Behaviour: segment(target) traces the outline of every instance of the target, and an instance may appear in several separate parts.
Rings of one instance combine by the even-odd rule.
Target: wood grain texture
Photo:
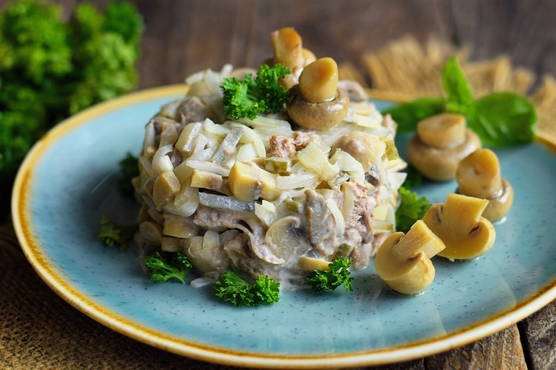
[[[454,42],[458,47],[466,43],[474,46],[474,58],[487,59],[502,53],[509,55],[516,64],[533,69],[539,74],[556,73],[556,2],[552,0],[465,0],[349,0],[344,1],[300,0],[134,0],[145,19],[146,30],[142,43],[142,54],[139,65],[142,88],[180,82],[189,74],[204,68],[218,68],[227,62],[238,66],[255,65],[271,54],[269,34],[272,29],[287,25],[295,26],[303,36],[304,45],[320,56],[328,56],[360,66],[361,55],[405,34],[412,34],[422,41],[432,36]],[[163,368],[222,369],[226,368],[183,358],[143,345],[111,331],[82,315],[66,304],[45,286],[35,274],[20,253],[10,230],[5,227],[0,231],[0,281],[15,281],[11,290],[4,284],[0,298],[0,328],[0,367],[31,368],[41,366],[52,368]],[[383,367],[381,369],[525,368],[525,361],[533,369],[552,369],[556,367],[556,305],[554,303],[521,323],[506,330],[467,346],[424,359]],[[59,0],[67,17],[78,0]],[[90,2],[104,6],[109,0],[96,0]],[[8,0],[0,0],[0,6],[6,4]],[[29,312],[20,307],[33,307]],[[49,340],[57,332],[56,341]]]

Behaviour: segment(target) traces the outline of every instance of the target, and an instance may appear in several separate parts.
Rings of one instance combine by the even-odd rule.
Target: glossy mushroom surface
[[[416,168],[426,177],[432,180],[441,181],[449,180],[454,178],[457,167],[460,161],[475,150],[481,147],[481,143],[479,137],[473,132],[465,127],[465,118],[460,115],[449,113],[442,113],[428,118],[420,122],[417,127],[417,133],[410,141],[408,148],[408,154],[410,163]]]

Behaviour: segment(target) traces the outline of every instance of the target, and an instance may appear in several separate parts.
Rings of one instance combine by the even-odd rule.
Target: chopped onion
[[[323,150],[322,145],[319,145],[316,141],[312,141],[309,145],[297,153],[297,157],[299,161],[305,168],[314,173],[321,178],[325,180],[332,179],[337,176],[339,169],[337,165],[332,165],[328,160],[327,156]]]
[[[154,175],[156,176],[163,172],[168,171],[172,171],[174,168],[172,163],[168,155],[173,149],[172,145],[166,145],[159,148],[156,152],[153,157],[152,163],[152,167]]]
[[[244,202],[228,196],[199,192],[199,203],[207,207],[220,209],[224,209],[236,211],[247,212],[253,212],[255,209],[254,202]]]
[[[207,118],[207,119],[204,120],[203,125],[203,129],[207,134],[217,136],[223,136],[228,135],[229,131],[224,125],[216,124],[211,120]]]
[[[229,176],[230,169],[208,161],[204,161],[191,159],[185,161],[186,165],[192,168],[201,170],[209,172],[215,173],[222,176]]]
[[[255,202],[255,214],[266,226],[270,226],[274,221],[277,217],[276,210],[276,206],[272,203],[263,199],[261,204]]]
[[[256,158],[257,157],[257,153],[255,151],[253,144],[249,143],[248,144],[244,144],[240,146],[236,154],[236,160],[239,161],[250,161]]]
[[[164,211],[172,214],[184,217],[188,217],[192,215],[196,211],[199,204],[199,194],[198,189],[195,188],[185,187],[184,190],[176,195],[175,199],[173,204],[169,204],[164,207]]]
[[[230,158],[236,151],[236,147],[240,139],[243,134],[243,129],[239,127],[233,127],[229,132],[223,140],[212,158],[215,163],[220,164],[224,162]]]
[[[243,127],[243,134],[240,140],[241,143],[249,143],[253,144],[256,153],[258,157],[266,157],[266,151],[264,143],[254,130],[240,123],[235,122],[231,122],[228,124],[232,127]]]
[[[287,190],[303,188],[314,188],[318,183],[318,179],[316,175],[309,173],[303,174],[296,174],[285,176],[277,176],[276,184],[277,188],[283,190]]]
[[[155,138],[156,134],[153,120],[151,120],[145,127],[145,136],[143,144],[143,152],[146,153],[148,152],[148,148],[154,148],[155,144]]]
[[[177,141],[175,147],[182,152],[187,153],[191,152],[193,148],[193,144],[195,140],[201,131],[203,125],[199,122],[190,123],[185,125],[181,132]]]
[[[332,198],[328,198],[327,200],[326,198],[326,204],[332,215],[335,221],[336,225],[336,230],[337,234],[342,234],[344,233],[345,225],[345,221],[343,216],[336,202]]]

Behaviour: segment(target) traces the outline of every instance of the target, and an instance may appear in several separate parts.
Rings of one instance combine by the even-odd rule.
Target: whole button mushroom
[[[481,147],[481,142],[477,135],[466,127],[465,117],[459,114],[447,113],[443,113],[425,119],[419,122],[417,126],[417,133],[411,140],[409,144],[408,151],[409,160],[412,165],[420,171],[423,175],[432,180],[442,181],[454,178],[457,166],[460,161],[475,150]]]
[[[491,221],[495,221],[502,218],[509,210],[513,204],[514,192],[510,183],[506,180],[501,178],[501,174],[499,162],[495,153],[488,149],[478,149],[462,160],[459,164],[456,173],[456,179],[458,183],[458,192],[467,195],[488,200],[488,205],[484,211],[483,216]]]
[[[342,121],[346,114],[349,106],[349,99],[343,90],[338,89],[338,69],[335,61],[329,57],[319,59],[305,67],[299,79],[299,85],[293,87],[290,91],[290,97],[286,105],[287,111],[290,117],[300,126],[308,129],[319,130],[325,130],[330,128]]]
[[[315,55],[309,50],[302,47],[302,40],[300,35],[292,27],[284,27],[271,33],[272,45],[274,58],[264,62],[268,64],[279,63],[283,64],[290,69],[291,73],[286,76],[281,80],[281,84],[288,89],[298,83],[298,78],[304,66],[308,65],[316,60]]]
[[[444,243],[447,247],[438,255],[451,259],[470,259],[486,253],[493,245],[495,240],[495,230],[491,222],[481,215],[488,204],[487,200],[467,196],[459,194],[449,194],[446,200],[445,204],[434,204],[427,212],[423,218],[423,220],[427,225]]]
[[[437,254],[444,250],[445,246],[441,239],[432,232],[423,221],[418,220],[406,234],[399,232],[390,235],[382,244],[379,248],[375,257],[375,267],[379,276],[389,287],[398,292],[404,294],[416,294],[421,292],[431,284],[435,276],[435,269],[430,259]]]

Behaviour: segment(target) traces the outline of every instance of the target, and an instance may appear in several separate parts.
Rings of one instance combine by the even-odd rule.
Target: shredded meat
[[[208,108],[198,97],[192,96],[183,101],[179,106],[177,110],[177,119],[181,119],[181,122],[185,124],[188,123],[201,121],[208,117],[210,112]]]
[[[296,147],[293,139],[283,136],[278,135],[274,135],[270,137],[269,143],[270,147],[268,155],[270,157],[278,157],[287,158],[293,156],[296,152]]]
[[[249,237],[249,244],[253,253],[262,260],[271,263],[279,264],[284,261],[280,261],[272,253],[264,241],[266,229],[255,215],[251,213],[216,209],[200,206],[197,210],[193,221],[196,225],[207,228],[215,228],[222,227],[235,229],[239,229]]]
[[[313,190],[305,190],[306,199],[305,210],[307,221],[307,228],[310,242],[322,255],[329,256],[334,253],[338,245],[336,237],[336,223],[325,201],[324,197]]]
[[[314,133],[310,132],[295,131],[293,134],[293,144],[295,145],[295,149],[299,151],[306,147],[309,143],[318,138],[318,135]]]

